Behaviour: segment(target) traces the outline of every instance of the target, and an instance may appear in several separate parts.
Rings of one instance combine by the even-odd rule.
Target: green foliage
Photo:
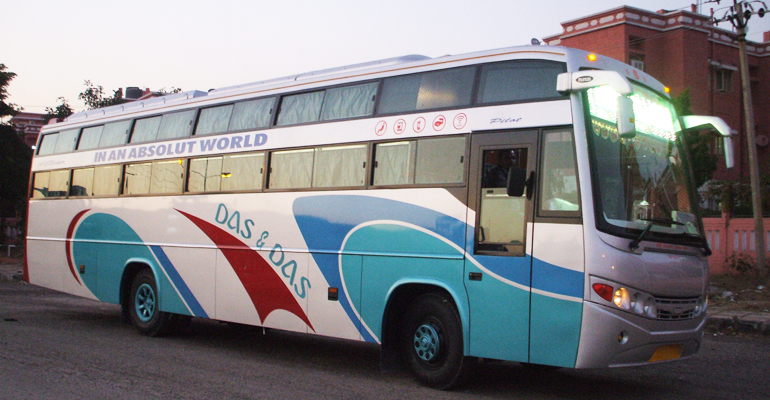
[[[105,97],[105,93],[103,87],[100,85],[94,85],[90,80],[86,80],[84,84],[87,88],[78,95],[78,99],[83,101],[89,110],[115,105],[127,102],[123,98],[121,89],[113,91],[113,95],[109,97]]]
[[[181,88],[177,88],[172,86],[170,89],[162,88],[156,92],[155,91],[156,94],[161,96],[169,94],[173,94],[181,92],[182,90]]]
[[[701,186],[710,179],[717,167],[717,157],[711,151],[710,145],[713,137],[711,133],[706,133],[699,131],[689,131],[684,134],[684,141],[688,148],[689,155],[693,170],[693,182],[696,188]],[[680,93],[679,96],[672,98],[672,102],[679,116],[691,115],[691,95],[688,87]]]
[[[753,209],[751,188],[749,184],[731,181],[721,181],[711,180],[706,195],[720,202],[721,211],[735,215],[753,215]],[[760,187],[760,194],[762,199],[763,209],[765,212],[770,211],[770,179],[770,175],[765,175],[761,178]]]
[[[7,86],[9,85],[11,80],[12,80],[16,77],[15,73],[6,71],[7,68],[4,64],[0,63],[0,118],[8,116],[12,116],[17,114],[21,109],[14,104],[10,104],[5,102],[8,96]]]
[[[0,171],[4,171],[0,175],[0,243],[5,243],[5,218],[26,215],[27,195],[27,190],[32,158],[32,149],[24,143],[21,136],[17,133],[13,126],[6,124],[0,124]]]
[[[737,272],[741,275],[758,275],[759,272],[758,265],[754,257],[749,253],[735,252],[726,258],[725,263],[728,268]],[[767,267],[770,268],[770,263],[769,261]]]
[[[0,124],[0,243],[5,243],[6,239],[5,219],[9,217],[22,216],[26,214],[27,190],[31,164],[32,151],[24,142],[22,138],[10,124]],[[4,103],[8,95],[7,87],[16,74],[12,72],[6,72],[6,66],[0,63],[0,117],[15,115],[19,110],[15,105]]]
[[[46,124],[49,120],[54,118],[62,120],[67,117],[73,114],[75,112],[64,97],[59,97],[57,100],[61,102],[61,104],[54,108],[48,107],[45,108],[46,114],[44,117]]]

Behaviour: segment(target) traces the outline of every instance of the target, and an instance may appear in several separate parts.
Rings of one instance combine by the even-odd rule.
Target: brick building
[[[25,143],[30,147],[35,145],[40,132],[41,128],[45,123],[44,114],[24,112],[20,112],[11,118],[9,122],[14,125],[17,132],[21,135],[23,135]]]
[[[544,38],[544,43],[587,50],[623,61],[650,74],[671,88],[672,97],[679,95],[684,89],[689,88],[691,95],[691,109],[694,114],[720,116],[734,130],[735,168],[726,170],[723,156],[719,157],[718,166],[713,178],[748,182],[749,176],[747,143],[742,101],[738,46],[735,33],[712,25],[708,16],[684,10],[654,12],[626,6],[561,23],[564,31],[560,34]],[[747,42],[747,48],[756,130],[760,174],[770,174],[770,82],[770,32],[765,32],[763,43]],[[713,153],[722,154],[721,142],[715,136],[712,147]]]

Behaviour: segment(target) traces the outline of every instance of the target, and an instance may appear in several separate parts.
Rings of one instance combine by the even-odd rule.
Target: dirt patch
[[[767,284],[760,284],[758,279],[754,276],[745,274],[743,275],[722,275],[710,277],[709,292],[709,306],[716,306],[728,310],[743,311],[770,312],[770,291]]]

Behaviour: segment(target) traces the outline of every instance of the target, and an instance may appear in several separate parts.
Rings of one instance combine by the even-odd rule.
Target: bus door
[[[469,214],[469,231],[466,237],[473,237],[466,260],[464,279],[470,306],[470,355],[474,356],[524,362],[528,362],[531,271],[532,226],[534,209],[532,191],[536,177],[538,130],[527,131],[484,133],[473,134],[471,142],[470,184],[469,207],[476,215]],[[513,166],[525,169],[528,184],[524,194],[519,197],[508,196],[506,186],[509,172]]]

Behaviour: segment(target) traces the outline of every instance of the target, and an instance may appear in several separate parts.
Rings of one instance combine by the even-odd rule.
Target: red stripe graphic
[[[80,285],[82,285],[82,282],[79,277],[77,273],[74,265],[74,261],[72,257],[72,241],[75,227],[84,214],[91,210],[90,209],[86,209],[77,214],[72,220],[68,228],[67,233],[65,245],[66,252],[66,256],[69,267],[73,276]]]
[[[251,299],[262,322],[273,311],[279,309],[285,310],[295,315],[305,322],[311,329],[315,331],[307,316],[289,289],[278,275],[262,256],[245,244],[222,229],[206,221],[177,209],[181,213],[201,229],[217,246],[224,255],[240,280]]]

